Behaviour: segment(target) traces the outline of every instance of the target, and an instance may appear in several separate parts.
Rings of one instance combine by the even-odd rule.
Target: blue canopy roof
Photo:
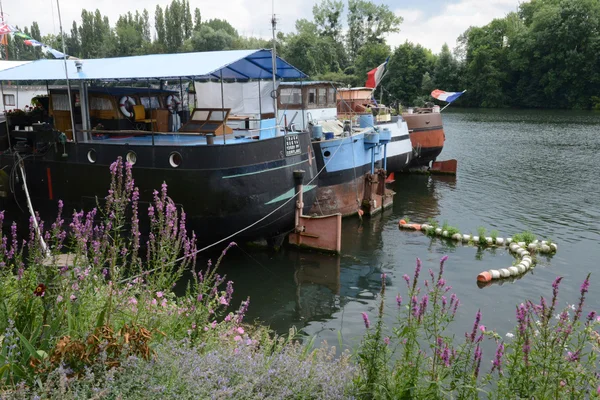
[[[66,60],[69,79],[76,80],[132,80],[190,78],[199,80],[206,79],[220,79],[221,73],[224,80],[270,79],[272,75],[272,54],[270,48],[260,50],[239,50],[170,54],[159,54],[125,57],[81,60]],[[64,60],[41,59],[36,61],[6,69],[0,71],[0,81],[39,80],[65,80]],[[286,79],[307,78],[305,74],[282,59],[278,56],[276,62],[277,67],[276,74],[277,79]],[[81,72],[77,72],[76,63],[82,63]]]

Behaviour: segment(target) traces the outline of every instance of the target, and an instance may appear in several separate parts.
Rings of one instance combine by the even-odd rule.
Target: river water
[[[452,329],[458,336],[470,329],[477,309],[482,309],[484,325],[503,335],[515,326],[515,306],[529,299],[537,300],[543,295],[551,298],[551,284],[557,276],[564,276],[560,298],[561,306],[577,302],[580,285],[588,272],[593,272],[588,307],[600,310],[600,273],[596,272],[600,253],[600,113],[561,111],[471,110],[449,109],[444,114],[446,145],[439,159],[458,158],[457,177],[430,177],[422,175],[397,175],[393,187],[396,192],[393,208],[382,215],[361,221],[357,218],[344,219],[343,225],[342,255],[338,257],[285,249],[277,253],[247,249],[235,249],[224,259],[223,270],[235,284],[235,302],[251,296],[249,318],[258,320],[284,334],[292,325],[331,344],[336,344],[340,334],[347,345],[356,345],[365,331],[360,312],[367,312],[373,321],[377,312],[381,273],[387,273],[386,323],[392,324],[396,317],[395,296],[398,292],[406,299],[406,286],[401,275],[413,272],[417,256],[423,260],[424,270],[437,268],[441,257],[447,253],[446,279],[463,303]],[[476,284],[476,277],[480,271],[509,267],[514,260],[505,248],[484,250],[429,238],[419,232],[407,232],[398,230],[398,220],[408,216],[412,222],[425,222],[431,217],[457,227],[464,233],[476,233],[479,226],[498,231],[503,238],[528,229],[542,239],[550,238],[558,244],[558,253],[551,257],[540,257],[534,270],[517,280],[480,289]]]

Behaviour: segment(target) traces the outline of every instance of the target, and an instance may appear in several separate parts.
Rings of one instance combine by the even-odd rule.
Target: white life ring
[[[166,100],[168,110],[172,113],[175,113],[180,110],[181,101],[180,100],[176,95],[169,95]]]
[[[130,118],[134,116],[133,110],[133,106],[137,105],[136,104],[135,99],[131,97],[127,96],[125,96],[120,99],[119,103],[119,107],[121,112],[125,117]],[[127,105],[131,106],[132,110],[131,112],[127,109]]]

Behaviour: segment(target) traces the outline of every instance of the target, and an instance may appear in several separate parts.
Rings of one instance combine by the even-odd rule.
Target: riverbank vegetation
[[[400,293],[386,293],[389,277],[382,273],[378,313],[353,316],[365,323],[365,334],[358,348],[343,352],[324,344],[319,345],[292,332],[280,337],[266,328],[244,319],[251,299],[233,305],[234,283],[219,274],[219,266],[236,247],[235,242],[226,247],[214,263],[198,266],[194,234],[185,230],[185,213],[168,196],[167,185],[155,192],[147,210],[141,210],[131,165],[120,160],[111,165],[112,182],[107,196],[92,211],[75,211],[67,225],[61,205],[56,220],[49,228],[32,218],[30,231],[22,241],[14,225],[0,239],[0,399],[28,399],[223,398],[252,399],[271,398],[360,399],[513,398],[596,398],[600,392],[597,359],[600,343],[600,317],[584,307],[590,283],[588,276],[581,286],[579,300],[562,310],[559,290],[562,278],[554,280],[551,297],[522,303],[515,308],[517,324],[512,332],[497,332],[485,325],[485,318],[478,310],[473,325],[465,328],[464,338],[450,333],[462,330],[453,322],[461,303],[444,277],[448,257],[441,258],[438,271],[425,271],[419,259],[413,274],[401,276],[407,287]],[[149,232],[140,231],[141,214],[148,215]],[[393,326],[386,326],[383,316],[396,315]],[[184,291],[177,287],[187,281]]]
[[[438,55],[418,44],[407,42],[393,49],[386,41],[389,35],[401,30],[402,16],[396,14],[386,5],[378,5],[368,0],[323,0],[313,7],[313,19],[297,19],[294,32],[278,32],[277,43],[279,54],[315,79],[331,80],[345,84],[363,86],[368,71],[390,58],[388,72],[382,83],[384,101],[389,104],[408,106],[419,105],[432,100],[429,94],[435,87],[449,91],[469,91],[457,101],[457,106],[600,109],[600,61],[597,56],[600,51],[600,3],[595,0],[534,0],[520,3],[518,10],[481,27],[469,27],[455,43],[447,43]],[[272,47],[267,39],[243,36],[228,21],[217,19],[203,19],[200,9],[191,10],[189,0],[173,0],[164,9],[158,4],[153,15],[147,9],[121,15],[114,25],[98,9],[94,12],[83,9],[80,22],[73,21],[71,31],[66,33],[66,53],[77,57],[90,58],[178,52],[260,48]],[[13,59],[35,59],[43,56],[39,48],[27,47],[20,38],[9,42],[9,51]],[[38,24],[34,22],[23,32],[57,49],[62,49],[60,37],[53,35],[42,36]]]

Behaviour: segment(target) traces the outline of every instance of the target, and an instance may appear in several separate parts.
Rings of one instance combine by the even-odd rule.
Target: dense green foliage
[[[432,87],[454,92],[468,89],[468,94],[457,101],[457,105],[477,107],[511,107],[600,109],[600,7],[600,0],[532,0],[521,4],[518,10],[481,27],[470,27],[458,39],[453,53],[446,44],[437,55],[417,44],[407,42],[393,49],[386,43],[387,34],[400,31],[402,19],[385,5],[377,5],[369,0],[323,0],[313,6],[313,20],[298,19],[293,33],[277,33],[278,53],[313,78],[331,80],[350,85],[363,85],[368,71],[390,58],[389,71],[382,84],[384,101],[406,105],[418,105],[428,100]],[[66,32],[66,49],[68,54],[81,58],[136,55],[140,54],[272,47],[266,38],[244,37],[226,21],[217,19],[204,21],[198,8],[192,11],[188,0],[173,0],[167,7],[156,6],[153,22],[147,10],[121,15],[114,26],[98,11],[82,11],[80,23],[73,22],[70,32]],[[21,39],[10,41],[9,51],[13,59],[35,59],[43,56],[39,48],[26,47]],[[23,32],[57,49],[63,48],[60,38],[53,35],[41,36],[38,24],[34,23]]]

